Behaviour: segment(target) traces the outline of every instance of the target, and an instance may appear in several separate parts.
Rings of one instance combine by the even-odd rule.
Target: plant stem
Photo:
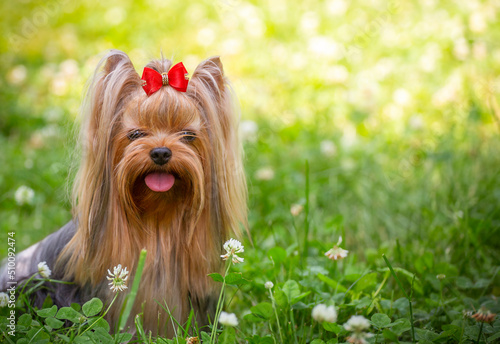
[[[24,293],[25,290],[28,285],[34,278],[38,273],[38,272],[34,274],[25,282],[21,291],[19,294],[20,297],[22,297],[23,301],[26,305],[30,312],[34,312],[33,308],[30,303],[29,299]],[[32,293],[31,289],[27,291]]]
[[[375,299],[378,295],[382,289],[386,282],[390,274],[390,272],[387,272],[386,275],[385,275],[383,280],[379,287],[376,291],[372,298]]]
[[[38,273],[38,272],[34,274],[24,283],[22,290],[21,288],[21,290],[20,294],[23,294],[25,289],[27,286],[33,279]]]
[[[214,319],[214,323],[212,327],[211,337],[210,342],[211,344],[215,344],[215,339],[217,330],[218,322],[221,310],[224,303],[224,293],[225,285],[226,283],[225,278],[227,275],[231,266],[231,258],[233,257],[229,257],[228,261],[228,265],[225,272],[224,277],[223,284],[220,293],[216,309],[216,314]]]
[[[295,324],[293,315],[293,311],[291,307],[290,309],[290,313],[291,327],[291,335],[293,336],[294,340],[295,343],[297,344],[297,336],[295,334]]]
[[[82,335],[93,327],[100,319],[104,318],[104,317],[109,311],[113,304],[117,298],[119,294],[119,292],[117,292],[114,297],[110,304],[105,312],[88,327],[80,334],[78,335]]]
[[[310,339],[311,342],[313,340],[312,335],[313,337],[313,333],[314,327],[317,325],[314,323],[312,324],[311,324],[308,335],[306,336],[308,337],[304,336],[304,338],[306,338]]]
[[[280,340],[280,342],[281,344],[285,343],[283,341],[281,330],[281,328],[278,315],[276,306],[273,294],[271,289],[269,289],[271,299],[277,323],[279,334]]]
[[[411,301],[413,294],[413,290],[415,278],[415,275],[413,275],[411,286],[410,297],[408,298],[410,314],[411,321],[411,325],[412,337],[413,342],[415,342],[415,338],[414,319],[413,314],[412,301]]]
[[[482,333],[483,328],[484,324],[484,322],[481,322],[480,330],[479,333],[476,343],[479,344]]]

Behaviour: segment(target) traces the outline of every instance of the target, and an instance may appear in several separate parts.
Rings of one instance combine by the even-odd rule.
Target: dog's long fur
[[[167,85],[148,97],[141,87],[141,80],[126,53],[114,50],[102,59],[91,83],[84,107],[81,139],[83,156],[73,193],[73,222],[18,257],[18,264],[26,267],[26,276],[35,272],[38,262],[46,260],[54,271],[54,277],[75,282],[73,287],[58,287],[53,298],[60,303],[83,302],[94,295],[109,302],[113,296],[106,279],[107,270],[119,264],[135,272],[140,249],[147,249],[147,259],[133,312],[140,313],[143,307],[143,326],[154,333],[172,335],[168,318],[156,301],[168,308],[180,323],[186,319],[192,305],[201,324],[206,323],[207,314],[212,314],[217,300],[217,286],[210,281],[206,274],[220,271],[222,245],[231,233],[239,234],[240,226],[246,224],[246,189],[237,134],[235,104],[219,58],[211,58],[202,62],[195,70],[184,94]],[[164,193],[150,191],[144,182],[145,174],[161,170],[175,175],[176,181],[172,189]],[[172,158],[163,168],[152,163],[149,152],[156,147],[168,147],[172,152]],[[161,73],[170,70],[172,62],[164,58],[150,62],[147,66]],[[108,320],[113,324],[118,320],[121,302],[117,302],[108,315]],[[134,129],[140,129],[148,134],[132,142],[126,135]],[[192,142],[184,142],[182,134],[185,130],[196,132],[196,139]],[[2,281],[5,287],[6,274],[3,270]]]

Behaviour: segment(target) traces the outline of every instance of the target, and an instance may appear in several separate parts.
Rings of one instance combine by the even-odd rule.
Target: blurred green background
[[[288,246],[303,239],[296,226],[302,220],[305,190],[305,161],[310,162],[311,202],[311,238],[327,247],[336,242],[339,234],[344,234],[345,247],[363,257],[399,245],[418,256],[429,254],[437,261],[453,261],[459,271],[481,271],[499,263],[500,238],[499,120],[500,22],[498,1],[346,1],[244,1],[240,0],[192,1],[151,0],[147,1],[40,1],[21,0],[1,2],[0,69],[0,225],[2,233],[16,230],[18,250],[27,247],[63,225],[71,218],[68,187],[79,158],[75,151],[79,109],[86,80],[90,77],[102,53],[111,48],[127,51],[139,73],[149,60],[164,55],[183,62],[190,73],[205,58],[219,54],[241,103],[242,131],[249,188],[250,227],[256,247]],[[7,245],[0,245],[0,256],[6,256]],[[408,265],[415,257],[407,256]],[[405,257],[397,257],[403,265]]]

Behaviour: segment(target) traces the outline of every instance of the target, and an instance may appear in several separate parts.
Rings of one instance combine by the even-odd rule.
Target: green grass
[[[135,2],[5,2],[0,5],[0,52],[3,62],[0,66],[0,232],[7,242],[7,232],[16,231],[16,250],[22,250],[64,225],[71,217],[68,192],[79,157],[75,151],[77,119],[84,84],[97,64],[96,55],[114,47],[129,53],[138,71],[161,50],[192,72],[201,59],[219,54],[241,103],[242,119],[255,122],[259,130],[244,143],[249,195],[249,220],[252,243],[245,237],[245,262],[230,268],[248,281],[236,287],[227,282],[224,311],[236,314],[240,324],[235,328],[224,327],[219,342],[280,343],[343,343],[350,334],[342,327],[352,315],[362,315],[372,321],[370,343],[413,342],[411,323],[418,343],[493,343],[500,339],[500,319],[484,325],[462,314],[482,308],[499,313],[500,225],[499,59],[500,23],[497,19],[500,8],[494,1],[477,2],[327,2],[317,1],[279,2],[224,0],[216,2],[165,1]],[[44,318],[34,311],[20,319],[20,334],[46,333],[52,342],[64,342],[57,334],[70,334],[73,330],[43,330]],[[321,303],[335,306],[339,315],[336,324],[318,323],[311,318],[312,307]],[[323,256],[341,237],[349,255],[343,260],[334,262]],[[33,203],[21,205],[15,201],[16,190],[24,184],[34,190]],[[210,336],[210,330],[189,326],[193,335]],[[268,280],[274,282],[273,298],[263,284]],[[103,342],[110,339],[101,330],[91,329]],[[289,210],[296,204],[304,207],[296,217]],[[0,246],[0,257],[7,256],[7,244]],[[181,344],[189,328],[178,330]],[[333,150],[322,152],[326,139]],[[5,330],[5,318],[0,317],[0,329]],[[272,174],[270,181],[260,178]]]

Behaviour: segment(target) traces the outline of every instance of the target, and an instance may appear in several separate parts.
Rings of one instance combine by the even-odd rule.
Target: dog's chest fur
[[[130,252],[128,265],[135,268],[141,247],[147,249],[147,257],[132,314],[140,314],[144,308],[143,323],[145,327],[160,334],[167,334],[172,331],[172,323],[168,316],[169,312],[178,321],[182,322],[187,319],[192,306],[195,312],[199,325],[207,322],[207,314],[213,313],[216,302],[218,288],[207,275],[213,272],[219,272],[221,265],[220,256],[213,253],[218,251],[209,233],[208,228],[195,230],[190,242],[187,241],[186,228],[180,223],[163,223],[153,218],[143,222],[143,230],[145,234],[131,248],[119,247],[126,252]],[[109,315],[110,320],[113,324],[118,320],[121,308],[116,306]],[[114,297],[105,287],[106,299]],[[129,319],[129,326],[134,327],[134,319]],[[131,288],[134,276],[131,276],[128,284]],[[114,245],[123,245],[118,238]],[[203,226],[203,221],[199,222],[198,227]]]

